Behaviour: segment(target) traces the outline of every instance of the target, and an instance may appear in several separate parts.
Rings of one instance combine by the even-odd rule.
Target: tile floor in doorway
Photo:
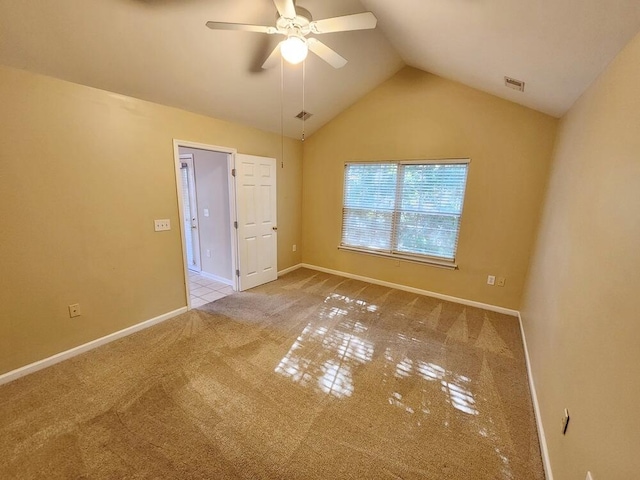
[[[191,308],[196,308],[224,297],[234,292],[230,286],[222,283],[205,277],[196,272],[189,271],[189,288],[191,304]]]

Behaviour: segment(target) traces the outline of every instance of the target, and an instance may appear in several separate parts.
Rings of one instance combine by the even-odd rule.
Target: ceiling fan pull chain
[[[284,168],[284,57],[280,56],[280,88],[281,120],[281,168]]]
[[[305,140],[305,120],[306,116],[305,103],[305,91],[306,69],[306,61],[304,59],[302,69],[302,108],[303,112],[302,123],[303,121],[302,128],[302,142],[306,141]]]

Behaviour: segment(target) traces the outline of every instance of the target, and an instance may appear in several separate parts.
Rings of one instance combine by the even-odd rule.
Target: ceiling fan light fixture
[[[307,57],[308,51],[308,47],[305,39],[295,35],[291,35],[281,43],[281,53],[283,58],[288,62],[295,65],[303,61]]]
[[[263,69],[271,68],[283,60],[295,65],[304,61],[308,54],[309,50],[321,59],[336,69],[344,67],[348,61],[314,36],[307,38],[310,34],[317,35],[358,30],[367,30],[376,28],[377,19],[371,11],[315,20],[309,11],[296,5],[294,0],[273,0],[275,6],[278,13],[275,26],[209,21],[205,24],[212,30],[236,30],[274,35],[282,35],[287,38],[278,44],[262,65]]]

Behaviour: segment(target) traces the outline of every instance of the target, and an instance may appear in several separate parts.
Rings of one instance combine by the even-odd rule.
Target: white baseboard
[[[304,265],[302,264],[298,264],[291,267],[278,271],[278,277],[282,276],[286,274],[296,270],[302,267]]]
[[[187,307],[183,307],[161,315],[89,342],[19,368],[0,375],[0,386],[22,377],[56,364],[111,342],[162,322],[181,314],[187,312]]]
[[[301,267],[341,276],[370,283],[387,287],[419,294],[451,302],[479,308],[516,317],[520,314],[518,311],[502,307],[451,296],[403,285],[345,272],[330,269],[309,264],[301,263],[297,268]]]
[[[518,313],[518,317],[524,349],[528,378],[534,409],[542,458],[546,477],[546,480],[553,480],[553,476],[546,439],[536,390],[532,372],[530,360],[523,323],[520,313]]]
[[[204,271],[200,271],[199,274],[204,277],[224,284],[233,287],[233,280],[226,279],[226,278],[215,275]]]

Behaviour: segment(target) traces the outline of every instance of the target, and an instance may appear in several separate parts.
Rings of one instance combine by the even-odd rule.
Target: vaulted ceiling
[[[404,0],[392,2],[385,0],[362,0],[363,5],[374,12],[380,20],[380,28],[408,65],[454,80],[555,116],[562,116],[606,66],[640,29],[640,0]],[[525,82],[525,92],[517,92],[504,86],[505,75]]]
[[[303,67],[285,64],[282,81],[279,68],[264,70],[259,68],[279,39],[274,36],[240,31],[213,31],[204,27],[207,20],[273,25],[277,15],[272,0],[56,0],[0,0],[0,64],[11,66],[251,126],[296,137],[302,134],[302,122],[294,116],[303,109]],[[619,51],[640,29],[640,0],[394,0],[299,0],[298,4],[313,13],[314,20],[370,10],[379,18],[378,29],[322,35],[322,41],[346,58],[349,63],[338,71],[311,54],[307,60],[304,85],[304,109],[314,114],[305,124],[307,136],[407,64],[451,79],[556,116],[562,115]],[[526,81],[525,93],[504,87],[504,75]]]

